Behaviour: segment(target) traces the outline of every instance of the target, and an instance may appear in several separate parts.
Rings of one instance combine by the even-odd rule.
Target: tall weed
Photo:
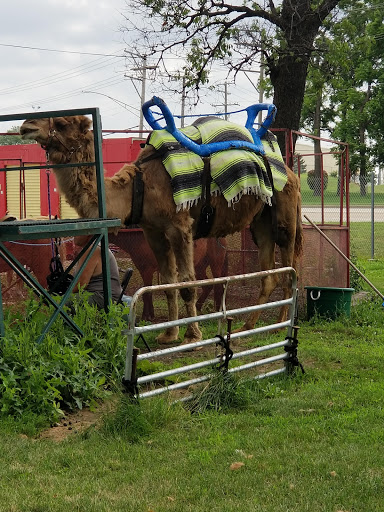
[[[26,301],[24,311],[10,311],[6,313],[5,327],[6,333],[0,349],[0,417],[12,416],[18,417],[24,414],[31,414],[39,418],[43,417],[48,422],[55,422],[63,415],[63,411],[93,405],[95,401],[105,396],[108,390],[117,388],[121,377],[125,352],[125,339],[121,332],[125,326],[122,306],[112,305],[109,312],[99,311],[93,306],[88,305],[81,294],[74,301],[74,321],[84,331],[84,336],[80,338],[59,317],[41,343],[36,343],[53,310],[32,300]]]

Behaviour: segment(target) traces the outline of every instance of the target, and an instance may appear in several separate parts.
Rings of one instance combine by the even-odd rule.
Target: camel
[[[141,177],[143,185],[143,204],[139,224],[157,260],[163,283],[187,282],[196,280],[193,259],[193,239],[202,205],[201,200],[188,209],[177,210],[173,197],[170,179],[160,157],[152,145],[147,144],[141,151],[135,163],[125,165],[113,177],[104,177],[107,217],[120,218],[123,226],[131,222],[134,178]],[[94,162],[94,142],[90,119],[84,116],[61,117],[25,120],[19,131],[24,140],[34,140],[43,146],[52,164]],[[229,207],[225,198],[220,194],[211,196],[211,204],[217,211],[209,235],[214,238],[224,237],[239,231],[250,225],[254,240],[266,254],[262,258],[264,268],[275,268],[274,255],[269,248],[275,247],[271,224],[266,223],[267,213],[263,213],[265,203],[255,195],[243,195],[236,204]],[[288,180],[283,190],[276,194],[277,226],[277,241],[282,253],[282,264],[290,267],[301,250],[302,236],[300,205],[300,188],[298,179],[290,169],[286,168]],[[95,166],[78,166],[69,168],[55,168],[54,172],[59,189],[81,218],[98,218],[98,205]],[[187,317],[197,316],[196,304],[197,290],[185,287],[179,291],[185,304]],[[177,290],[166,290],[169,321],[178,320]],[[187,344],[201,340],[202,334],[196,321],[187,326],[183,342]],[[157,343],[171,343],[178,340],[179,328],[172,325],[157,337]],[[277,283],[272,277],[263,281],[260,300],[264,301],[272,292]],[[284,296],[289,296],[290,288],[284,283]]]
[[[194,258],[196,279],[201,280],[208,278],[207,269],[209,266],[213,277],[220,277],[228,275],[228,263],[227,242],[225,238],[213,239],[212,238],[206,239],[202,238],[194,241]],[[196,309],[200,312],[213,287],[214,297],[214,305],[216,310],[220,309],[223,293],[223,289],[222,285],[216,285],[212,286],[204,286],[196,304]]]
[[[153,276],[158,270],[158,265],[154,254],[146,240],[142,231],[138,230],[132,231],[128,230],[115,236],[112,234],[108,240],[130,254],[133,263],[138,270],[142,278],[144,286],[151,286],[153,282]],[[212,239],[204,239],[202,238],[194,241],[194,260],[196,279],[207,279],[207,268],[210,267],[213,277],[221,277],[227,274],[227,244],[224,237],[218,240]],[[200,312],[213,287],[214,289],[214,304],[217,311],[220,307],[223,289],[219,284],[214,286],[204,286],[196,304],[198,310]],[[143,295],[143,307],[142,320],[154,321],[155,316],[152,293],[147,293]]]

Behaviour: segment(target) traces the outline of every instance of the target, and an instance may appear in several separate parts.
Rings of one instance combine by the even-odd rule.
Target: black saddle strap
[[[133,179],[132,199],[132,203],[131,216],[124,220],[124,225],[128,226],[131,225],[138,224],[141,219],[143,210],[144,188],[144,183],[142,177],[142,173],[139,169],[135,175]]]
[[[203,203],[197,223],[196,232],[194,236],[194,240],[201,238],[207,237],[211,230],[214,219],[215,214],[215,210],[211,204],[211,185],[212,179],[210,167],[210,157],[203,157],[204,165],[202,179],[202,198]]]
[[[139,224],[142,216],[143,207],[144,191],[144,185],[142,177],[142,172],[140,169],[141,164],[142,164],[155,159],[160,158],[165,155],[165,151],[156,151],[146,157],[138,160],[134,163],[138,170],[135,175],[133,179],[133,187],[132,204],[132,208],[130,217],[126,218],[124,222],[124,226],[130,226]]]

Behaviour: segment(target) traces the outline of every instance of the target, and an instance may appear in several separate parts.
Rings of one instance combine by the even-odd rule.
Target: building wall
[[[6,211],[19,218],[36,219],[56,215],[60,218],[77,218],[77,214],[74,209],[69,206],[64,197],[60,197],[53,172],[42,169],[27,170],[27,167],[33,165],[46,165],[46,158],[44,150],[37,144],[28,144],[24,145],[0,146],[0,168],[8,168],[25,166],[25,185],[19,177],[23,175],[23,171],[0,171],[0,216],[5,215]],[[142,139],[122,138],[105,139],[102,144],[103,161],[107,176],[112,176],[122,167],[122,163],[130,163],[136,159],[141,148]],[[24,207],[24,197],[26,207]]]
[[[298,141],[295,147],[295,155],[301,155],[305,163],[307,172],[313,169],[315,165],[314,160],[315,161],[313,144],[305,144]],[[322,145],[323,161],[323,167],[325,171],[329,174],[333,172],[338,172],[338,162],[334,155],[331,152],[331,147],[327,145]]]

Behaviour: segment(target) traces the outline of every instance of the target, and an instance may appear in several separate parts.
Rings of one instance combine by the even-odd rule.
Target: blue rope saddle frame
[[[180,144],[202,157],[207,157],[214,153],[231,149],[248,149],[263,156],[265,153],[261,140],[261,138],[265,135],[275,118],[277,110],[274,104],[254,104],[243,110],[247,112],[247,120],[245,126],[251,134],[253,139],[253,145],[251,142],[235,140],[231,141],[215,142],[207,144],[198,144],[193,141],[176,128],[174,117],[164,101],[160,98],[155,96],[153,98],[142,105],[142,111],[146,120],[153,130],[161,130],[166,129]],[[159,107],[166,124],[164,128],[155,118],[151,108],[155,106]],[[267,114],[260,128],[256,130],[254,127],[256,117],[260,111],[267,111]]]

